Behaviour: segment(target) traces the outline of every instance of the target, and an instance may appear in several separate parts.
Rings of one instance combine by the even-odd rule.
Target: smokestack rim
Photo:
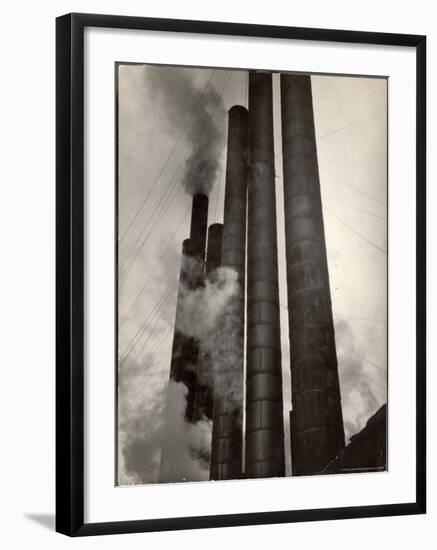
[[[223,229],[224,225],[224,224],[219,222],[215,222],[215,223],[210,224],[208,228],[208,231],[213,230],[218,230],[218,228],[219,228]]]
[[[234,105],[228,109],[228,114],[233,113],[240,113],[242,114],[247,115],[249,111],[248,111],[247,107],[244,106],[239,104],[235,104],[237,105]]]
[[[193,193],[192,196],[193,202],[196,201],[196,203],[199,202],[204,202],[209,201],[209,197],[206,193],[200,192],[195,192],[197,193]]]

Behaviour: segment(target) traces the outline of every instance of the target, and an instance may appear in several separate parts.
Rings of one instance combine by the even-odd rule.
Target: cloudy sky
[[[189,234],[192,181],[201,181],[202,189],[209,192],[209,224],[223,221],[225,142],[228,109],[236,104],[247,106],[247,72],[210,69],[188,69],[139,65],[122,65],[118,67],[119,135],[119,419],[118,478],[120,484],[140,484],[157,482],[162,441],[170,436],[163,429],[182,241]],[[386,146],[387,92],[385,79],[312,76],[313,97],[323,206],[344,420],[347,439],[362,428],[367,420],[386,400],[387,352],[386,268],[387,264],[386,198],[387,184]],[[288,417],[291,406],[291,392],[286,291],[279,90],[279,75],[273,75],[277,210],[283,367],[285,442],[287,475],[291,472]],[[196,432],[182,423],[174,431],[201,447],[207,444],[210,426],[202,424]],[[185,396],[183,388],[174,388],[174,407],[182,414]],[[200,166],[193,161],[198,154],[213,160]],[[198,479],[208,479],[204,471],[198,471]]]

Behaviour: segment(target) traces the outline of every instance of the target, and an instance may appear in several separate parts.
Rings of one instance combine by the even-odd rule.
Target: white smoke
[[[120,485],[134,485],[160,482],[161,449],[166,445],[171,445],[171,451],[177,454],[178,472],[166,472],[161,478],[169,477],[168,481],[195,481],[208,479],[212,424],[210,420],[203,418],[196,423],[188,422],[185,417],[188,389],[183,383],[169,382],[169,356],[159,359],[153,354],[146,354],[142,357],[130,358],[119,364],[118,395],[119,442],[118,465],[119,480]],[[180,311],[181,326],[176,327],[188,336],[198,338],[202,343],[202,354],[211,349],[218,323],[226,304],[236,290],[235,282],[236,276],[232,270],[220,269],[214,277],[215,283],[207,281],[204,287],[192,290],[181,284],[180,291],[182,298]],[[160,258],[163,268],[160,272],[160,282],[172,294],[176,294],[176,282],[167,266],[176,258],[172,247],[166,247],[167,253]],[[198,274],[198,264],[190,258],[183,257],[184,268],[190,271],[190,278]],[[166,311],[167,321],[172,328],[175,316]],[[203,383],[210,385],[211,379],[209,373]],[[190,365],[195,370],[197,365]]]
[[[346,441],[346,444],[351,436],[363,429],[367,421],[387,400],[386,392],[379,396],[376,391],[375,380],[366,363],[361,356],[349,325],[346,321],[342,320],[335,323],[340,385]]]
[[[150,353],[139,359],[130,359],[119,365],[118,378],[118,481],[121,485],[155,483],[158,479],[161,442],[166,399],[166,391],[168,379],[168,369],[163,362],[157,362]]]
[[[216,397],[226,397],[231,409],[241,406],[243,394],[241,355],[243,343],[243,333],[242,320],[239,314],[239,309],[241,305],[240,286],[237,273],[234,269],[227,267],[220,267],[212,273],[203,286],[192,289],[183,286],[177,324],[177,329],[187,336],[195,338],[199,346],[199,357],[208,357],[208,368],[202,369],[200,383],[205,384],[212,388]]]
[[[211,347],[208,342],[211,338],[216,338],[218,326],[222,318],[225,311],[232,299],[238,296],[239,288],[237,280],[237,274],[233,269],[221,267],[216,270],[213,277],[205,280],[205,285],[194,289],[191,289],[184,285],[181,289],[180,315],[177,321],[177,329],[187,336],[195,338],[199,341],[204,348]],[[209,348],[204,351],[210,351]]]
[[[171,461],[163,465],[160,482],[200,481],[209,479],[209,455],[211,443],[212,422],[207,419],[202,419],[195,423],[187,422],[185,418],[185,414],[188,389],[184,384],[170,381],[168,385],[167,400],[167,408],[162,432],[161,447],[164,447],[167,454],[172,457]]]
[[[135,485],[162,482],[195,481],[208,480],[212,429],[212,423],[207,417],[194,422],[188,422],[185,417],[188,389],[182,382],[168,381],[169,371],[168,358],[158,361],[150,353],[141,358],[125,361],[119,368],[119,484],[124,485]],[[237,313],[241,297],[237,274],[233,269],[220,267],[196,289],[181,283],[179,290],[178,314],[175,328],[186,336],[195,339],[199,347],[199,361],[206,360],[207,369],[198,369],[196,365],[192,365],[201,376],[197,382],[215,388],[216,395],[226,396],[232,408],[232,402],[241,407],[242,391],[241,372],[236,368],[241,346],[229,350],[229,341],[242,333],[241,321]],[[199,263],[188,257],[182,257],[188,281],[198,276]],[[163,448],[174,458],[160,471],[161,452]],[[173,290],[174,284],[172,280],[167,282]],[[164,468],[175,468],[174,472]]]
[[[119,374],[119,485],[139,485],[159,482],[161,450],[164,445],[171,445],[171,449],[177,454],[178,471],[174,473],[171,481],[184,481],[207,480],[209,476],[209,463],[207,459],[210,447],[212,427],[210,420],[203,419],[195,424],[185,421],[186,399],[188,391],[184,383],[168,382],[168,365],[155,363],[150,355],[139,363],[126,364]]]

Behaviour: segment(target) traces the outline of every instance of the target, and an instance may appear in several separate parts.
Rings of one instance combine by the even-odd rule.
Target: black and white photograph
[[[4,549],[85,550],[186,550],[265,550],[276,544],[322,550],[432,549],[437,531],[436,431],[427,419],[437,418],[437,351],[431,335],[437,321],[437,218],[432,210],[437,201],[437,125],[431,125],[437,91],[437,29],[431,3],[418,0],[406,9],[393,0],[356,3],[345,0],[299,2],[114,1],[76,0],[40,3],[26,1],[5,3],[2,32],[2,232],[2,365],[1,542]]]
[[[273,72],[269,70],[171,66],[118,62],[115,67],[116,108],[116,265],[117,313],[116,485],[121,486],[302,476],[379,473],[384,476],[389,469],[387,437],[388,392],[387,185],[387,78],[376,75],[364,76]]]

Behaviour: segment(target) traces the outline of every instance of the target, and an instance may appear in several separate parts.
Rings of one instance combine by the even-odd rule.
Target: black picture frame
[[[426,188],[426,36],[244,24],[73,13],[56,19],[56,131],[57,135],[56,164],[56,225],[57,229],[56,252],[57,287],[56,298],[56,531],[71,536],[79,536],[250,525],[418,514],[426,512],[426,381],[425,370],[426,348]],[[414,502],[321,509],[264,512],[97,523],[84,523],[84,38],[85,27],[98,27],[236,36],[293,39],[329,42],[371,44],[414,48],[416,52],[416,156],[416,256],[416,423],[416,498]]]

